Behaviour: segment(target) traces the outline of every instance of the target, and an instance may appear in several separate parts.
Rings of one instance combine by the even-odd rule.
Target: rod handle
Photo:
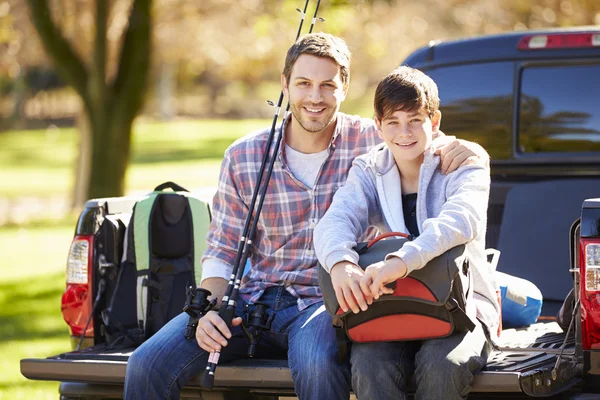
[[[219,311],[219,315],[228,327],[232,327],[232,321],[235,315],[235,307],[231,305],[224,305],[224,303]]]
[[[214,384],[214,372],[209,374],[209,370],[206,370],[203,376],[201,386],[202,384],[202,388],[207,389],[212,389]]]

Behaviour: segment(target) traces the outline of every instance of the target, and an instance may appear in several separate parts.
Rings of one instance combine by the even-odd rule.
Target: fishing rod
[[[249,208],[249,213],[245,222],[231,276],[218,314],[230,328],[235,314],[236,303],[243,274],[245,265],[248,259],[249,252],[256,229],[266,193],[283,135],[286,121],[289,114],[290,105],[289,100],[284,114],[284,119],[270,161],[269,160],[277,123],[284,97],[284,93],[282,88],[277,104],[262,160],[257,182]],[[220,351],[215,351],[210,354],[202,382],[202,387],[209,389],[213,387],[215,371],[220,357]],[[306,0],[303,10],[295,9],[302,14],[295,41],[300,37],[301,32],[310,0]],[[316,18],[321,0],[318,0],[308,33],[311,33],[317,20],[324,22],[324,18]],[[263,174],[268,163],[270,165],[263,185]],[[254,210],[259,192],[260,198],[255,212]],[[253,350],[254,346],[251,338],[252,349],[249,356],[253,357]],[[274,106],[274,102],[268,101],[268,104]]]

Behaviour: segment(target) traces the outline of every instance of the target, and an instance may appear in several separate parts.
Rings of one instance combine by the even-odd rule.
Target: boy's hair
[[[299,57],[303,54],[307,54],[316,56],[329,58],[339,66],[341,79],[345,89],[349,87],[351,53],[343,39],[326,33],[312,33],[301,36],[288,50],[283,71],[283,74],[288,85],[290,81],[292,68]]]
[[[416,69],[406,66],[401,66],[394,70],[380,81],[376,89],[374,100],[374,106],[376,118],[381,120],[397,111],[413,112],[424,108],[431,118],[439,108],[439,98],[437,86],[433,80],[422,72]]]

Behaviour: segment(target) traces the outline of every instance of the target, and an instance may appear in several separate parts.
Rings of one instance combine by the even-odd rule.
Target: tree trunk
[[[87,64],[78,56],[53,20],[47,0],[28,0],[32,20],[45,49],[55,62],[56,68],[81,97],[90,130],[83,128],[80,146],[84,151],[91,149],[91,158],[83,154],[78,158],[76,192],[89,181],[89,187],[84,198],[93,198],[124,195],[125,186],[125,175],[129,159],[132,122],[142,107],[145,93],[151,54],[151,8],[152,0],[134,0],[131,6],[128,25],[124,35],[119,58],[117,74],[111,82],[107,82],[106,74],[107,50],[107,19],[109,14],[111,3],[104,0],[96,0],[95,17],[95,40],[91,63]],[[89,171],[88,180],[82,176]]]
[[[75,161],[75,167],[73,191],[71,206],[71,210],[79,210],[89,198],[89,183],[91,167],[92,135],[88,115],[85,110],[81,110],[77,118],[77,129],[79,133],[79,140],[77,157]]]
[[[125,189],[125,176],[129,160],[131,137],[132,120],[119,110],[114,110],[94,119],[91,125],[92,143],[91,173],[89,185],[88,198],[104,197],[108,195],[123,196]]]
[[[25,78],[24,67],[21,67],[18,77],[15,80],[15,84],[13,92],[14,104],[13,110],[10,119],[10,124],[11,128],[16,129],[22,129],[26,126],[25,121],[26,119],[24,110],[27,96],[27,83],[25,82]]]

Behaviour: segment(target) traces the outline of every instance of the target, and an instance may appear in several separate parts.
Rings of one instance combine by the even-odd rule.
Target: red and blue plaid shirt
[[[313,230],[330,205],[337,189],[344,184],[354,159],[380,142],[373,121],[338,112],[336,126],[329,148],[329,155],[320,170],[314,188],[310,188],[294,177],[285,160],[285,143],[281,144],[265,198],[258,225],[251,248],[251,269],[244,278],[240,291],[242,298],[249,302],[256,302],[267,288],[282,285],[298,299],[298,306],[300,310],[323,299],[318,283],[318,262],[313,247]],[[270,129],[266,129],[239,139],[226,150],[220,173],[218,189],[213,201],[212,211],[213,217],[207,237],[207,249],[203,256],[203,276],[219,276],[229,280],[252,197],[257,184],[257,179]],[[219,262],[211,264],[211,258]],[[229,267],[223,271],[222,265]]]

